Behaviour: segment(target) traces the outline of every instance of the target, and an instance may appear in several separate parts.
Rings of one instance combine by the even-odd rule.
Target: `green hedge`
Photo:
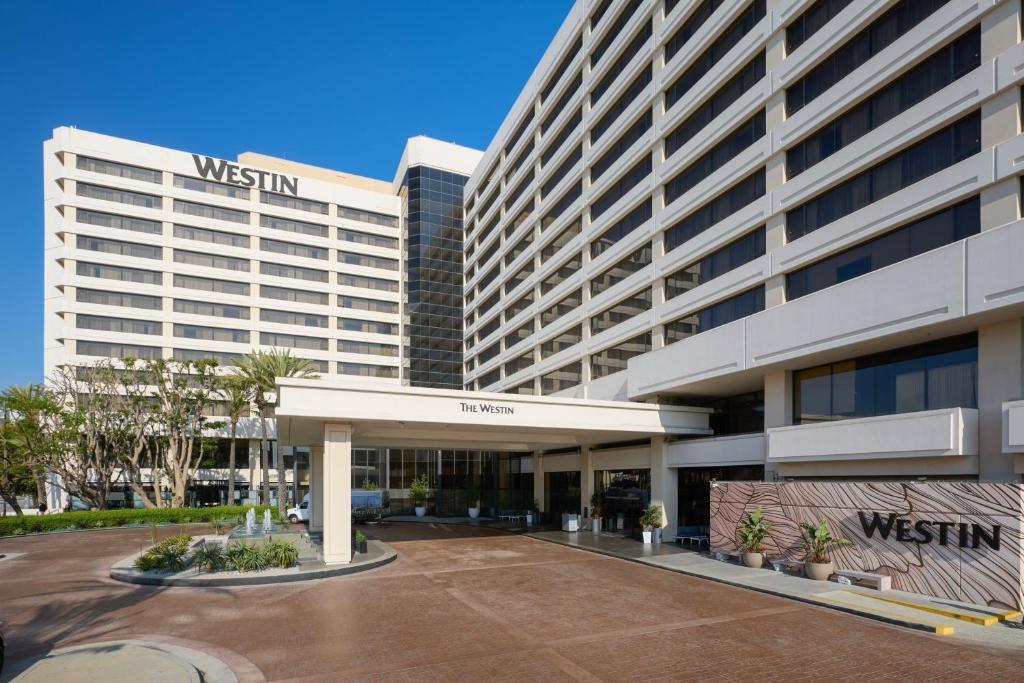
[[[0,537],[79,529],[89,529],[160,524],[205,523],[224,518],[239,518],[244,516],[250,506],[221,506],[200,508],[126,509],[90,511],[81,511],[33,516],[14,516],[0,517]],[[277,507],[254,507],[258,525],[265,509],[270,509],[273,518],[278,519]]]

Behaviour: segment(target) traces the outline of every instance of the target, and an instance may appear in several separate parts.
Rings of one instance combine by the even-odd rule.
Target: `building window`
[[[541,395],[548,395],[577,386],[582,382],[582,365],[580,361],[576,361],[541,376]]]
[[[760,168],[753,173],[733,185],[720,194],[665,230],[665,249],[667,253],[689,240],[727,218],[765,195],[765,168]]]
[[[729,52],[766,14],[765,0],[753,0],[747,8],[721,33],[719,37],[696,58],[693,62],[665,91],[665,110],[667,111],[685,96],[687,92]]]
[[[328,215],[328,203],[285,195],[264,191],[260,191],[260,202],[269,205],[314,213]]]
[[[78,287],[76,291],[76,301],[83,303],[154,310],[162,310],[162,298],[157,296],[150,296],[138,294],[97,290]]]
[[[749,316],[764,310],[764,285],[743,292],[665,325],[665,343],[669,344]]]
[[[652,127],[652,120],[651,109],[647,109],[614,143],[610,144],[605,152],[591,165],[590,172],[591,183],[595,181],[617,162],[635,143],[644,138],[647,132]]]
[[[608,27],[603,36],[592,50],[590,56],[590,64],[592,68],[598,63],[611,45],[620,35],[636,11],[642,4],[640,0],[627,0],[613,23]]]
[[[178,238],[204,242],[226,246],[241,248],[249,248],[251,239],[247,236],[226,232],[194,227],[175,224],[174,229],[174,236]]]
[[[184,349],[175,348],[173,351],[173,358],[177,361],[193,361],[212,360],[224,366],[232,366],[243,357],[242,354],[236,353],[204,350]]]
[[[181,324],[174,324],[174,336],[184,338],[210,341],[236,343],[249,343],[250,335],[248,331],[235,329]]]
[[[889,157],[834,188],[823,193],[786,213],[787,241],[793,241],[978,153],[981,147],[980,113],[976,111],[907,148]]]
[[[189,177],[175,175],[173,183],[175,187],[200,192],[231,198],[243,200],[249,200],[250,196],[250,192],[248,189],[228,184],[211,181]]]
[[[373,342],[346,340],[338,340],[337,347],[338,352],[366,355],[374,355],[396,357],[399,355],[399,347],[395,345],[384,344]]]
[[[534,320],[530,319],[524,324],[502,338],[505,349],[512,348],[520,342],[531,337],[535,330]]]
[[[132,231],[150,234],[162,234],[162,225],[159,221],[155,221],[78,208],[75,214],[75,219],[79,223]]]
[[[250,216],[249,212],[175,199],[173,205],[175,212],[200,217],[237,223],[246,224],[250,223]]]
[[[266,215],[260,215],[260,222],[261,227],[318,237],[327,238],[329,234],[328,226],[324,225]]]
[[[542,230],[546,229],[552,224],[571,206],[578,200],[582,193],[582,185],[581,181],[577,181],[574,185],[569,188],[566,192],[558,201],[554,203],[549,211],[541,220],[541,226]]]
[[[338,228],[338,239],[349,242],[390,249],[398,249],[399,245],[399,240],[393,237],[383,236],[353,230],[344,228]]]
[[[223,256],[208,253],[204,253],[174,249],[174,261],[180,263],[191,265],[229,270],[241,272],[250,272],[250,261],[245,259]]]
[[[399,218],[395,216],[338,205],[337,212],[338,217],[388,227],[399,227]]]
[[[552,173],[541,187],[541,198],[542,200],[552,192],[567,175],[579,162],[582,157],[582,142],[572,150]],[[532,172],[528,177],[532,182]]]
[[[338,307],[385,313],[399,313],[399,304],[395,302],[384,301],[350,296],[346,295],[338,295]]]
[[[532,350],[527,352],[504,364],[504,376],[509,377],[532,366],[534,362]]]
[[[980,232],[980,205],[979,196],[970,199],[932,214],[888,233],[809,265],[786,275],[787,299],[792,300],[940,247],[950,244]]]
[[[582,35],[579,35],[563,57],[548,80],[541,93],[541,101],[545,103],[553,90],[574,60],[582,47]]]
[[[980,28],[976,27],[867,99],[792,147],[786,153],[787,177],[792,178],[818,163],[975,69],[980,65]]]
[[[527,291],[525,294],[504,310],[503,316],[506,323],[528,309],[533,304],[533,291]]]
[[[648,352],[652,350],[651,332],[649,331],[618,344],[590,355],[591,379],[598,379],[614,373],[626,370],[628,359]]]
[[[852,0],[818,0],[786,27],[786,54],[791,54],[801,45],[850,4]]]
[[[157,209],[162,208],[162,198],[158,196],[101,186],[78,182],[75,187],[78,196],[146,208]]]
[[[76,319],[76,328],[128,334],[157,335],[162,335],[162,323],[155,321],[137,320],[93,315],[77,314]]]
[[[649,287],[620,301],[590,318],[591,335],[596,335],[651,309],[652,303],[652,289]]]
[[[652,260],[652,250],[649,241],[634,252],[618,262],[590,281],[591,296],[594,297],[612,287],[650,264]]]
[[[786,103],[787,115],[791,116],[909,31],[948,2],[948,0],[901,0],[898,4],[855,35],[803,77],[786,89]]]
[[[650,38],[652,34],[652,21],[647,19],[630,41],[622,50],[603,76],[592,89],[590,95],[591,106],[593,107],[609,89],[618,77],[629,65],[632,60],[640,51]]]
[[[477,332],[477,340],[482,341],[498,330],[500,326],[500,316],[496,314],[492,319],[482,325]]]
[[[622,198],[651,174],[652,166],[652,156],[649,152],[639,161],[635,164],[607,189],[590,205],[590,215],[592,221],[596,220],[615,204],[618,200]]]
[[[161,357],[161,348],[159,347],[79,340],[75,343],[76,355],[116,358],[133,358],[141,360],[154,360]]]
[[[394,335],[398,334],[398,324],[385,322],[345,318],[338,318],[338,325],[340,330],[355,332],[363,332],[377,334]]]
[[[264,251],[293,256],[321,260],[327,260],[329,256],[329,250],[324,248],[275,240],[260,238],[260,249]]]
[[[589,134],[592,148],[599,140],[614,124],[618,119],[647,89],[652,80],[652,68],[648,64],[626,88],[622,93],[608,108],[591,128]]]
[[[674,201],[696,186],[702,181],[734,159],[765,135],[766,118],[765,109],[761,109],[741,124],[725,138],[678,173],[665,184],[665,201],[666,205]]]
[[[642,203],[624,215],[603,232],[597,239],[590,243],[591,258],[595,259],[615,244],[651,219],[652,215],[652,199],[645,199]]]
[[[162,283],[162,273],[154,271],[78,261],[76,267],[76,272],[80,276],[146,284],[153,284],[158,285]]]
[[[541,359],[544,360],[581,342],[582,338],[582,323],[571,327],[557,335],[546,340],[540,346],[540,351]]]
[[[761,226],[753,231],[735,240],[696,262],[667,275],[665,279],[665,300],[674,298],[694,288],[726,273],[765,254],[765,227]]]
[[[250,290],[249,285],[245,283],[228,281],[193,276],[174,274],[174,287],[219,293],[243,296],[248,296]]]
[[[279,324],[303,326],[307,327],[328,328],[328,317],[324,315],[269,309],[260,309],[260,316],[261,321]]]
[[[959,407],[977,408],[977,334],[964,335],[806,369],[793,373],[794,423],[799,424]]]
[[[233,319],[250,319],[250,307],[210,302],[174,299],[174,311],[179,313]]]
[[[338,285],[377,290],[380,291],[395,292],[399,292],[399,282],[397,281],[350,274],[338,273]]]
[[[329,305],[329,296],[327,293],[305,290],[301,290],[265,285],[260,285],[260,296],[264,298],[301,303],[325,306]]]
[[[338,362],[338,374],[371,377],[394,378],[398,378],[398,368],[393,366],[383,366],[346,362]]]
[[[573,276],[582,267],[582,253],[576,252],[568,259],[541,281],[540,286],[542,296]]]
[[[281,333],[260,332],[260,344],[266,346],[294,348],[328,351],[328,339],[322,338]]]
[[[581,290],[576,290],[563,298],[559,301],[541,313],[541,322],[542,326],[546,326],[552,323],[561,317],[571,312],[580,306],[582,302]]]
[[[157,184],[163,184],[163,175],[161,171],[141,167],[127,164],[108,161],[85,156],[78,156],[76,165],[78,169],[108,175]]]
[[[582,222],[581,217],[577,217],[576,220],[572,221],[555,239],[545,245],[540,252],[540,262],[542,265],[550,258],[573,240],[582,230]]]
[[[396,271],[399,270],[399,260],[348,252],[338,251],[338,261],[347,265],[351,265]]]
[[[266,262],[261,262],[260,267],[261,274],[277,277],[304,280],[323,283],[329,282],[328,271]]]
[[[162,259],[163,252],[161,247],[157,246],[99,238],[82,235],[78,235],[76,243],[77,248],[96,252],[156,260]]]

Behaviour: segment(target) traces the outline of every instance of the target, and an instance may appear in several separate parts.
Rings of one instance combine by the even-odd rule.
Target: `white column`
[[[581,508],[588,508],[589,511],[591,497],[594,491],[594,471],[592,465],[591,451],[589,445],[582,445],[580,449],[581,501]]]
[[[670,539],[675,537],[678,515],[678,469],[667,467],[667,447],[663,436],[651,438],[651,503],[662,507],[663,537]]]
[[[548,508],[545,488],[545,478],[543,466],[543,460],[541,451],[534,451],[532,459],[533,461],[533,497],[538,503],[538,511],[543,512]]]
[[[351,425],[327,423],[324,428],[324,449],[322,461],[323,501],[323,557],[325,564],[343,564],[351,562],[352,551],[351,540]]]
[[[310,460],[310,491],[309,528],[310,532],[323,532],[323,468],[324,446],[312,446]]]

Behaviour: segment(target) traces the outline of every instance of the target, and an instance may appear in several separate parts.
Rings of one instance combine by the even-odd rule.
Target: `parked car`
[[[377,519],[391,514],[389,493],[381,489],[372,490],[359,489],[351,491],[352,517],[357,520]],[[308,522],[310,511],[310,499],[307,493],[299,505],[286,510],[286,517],[291,523]]]

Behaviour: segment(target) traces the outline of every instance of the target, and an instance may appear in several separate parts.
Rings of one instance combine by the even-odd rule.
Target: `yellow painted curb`
[[[941,622],[921,620],[912,620],[906,615],[879,608],[869,608],[862,605],[837,599],[831,595],[821,594],[816,594],[811,597],[823,603],[845,608],[867,615],[876,615],[886,617],[904,623],[911,623],[926,627],[937,635],[953,635],[956,631],[952,625]],[[860,594],[851,592],[854,596]]]
[[[863,597],[886,602],[913,609],[935,614],[949,618],[957,619],[983,626],[992,626],[999,622],[999,617],[992,615],[971,614],[953,609],[934,606],[927,604],[880,595],[855,591],[847,591]]]

